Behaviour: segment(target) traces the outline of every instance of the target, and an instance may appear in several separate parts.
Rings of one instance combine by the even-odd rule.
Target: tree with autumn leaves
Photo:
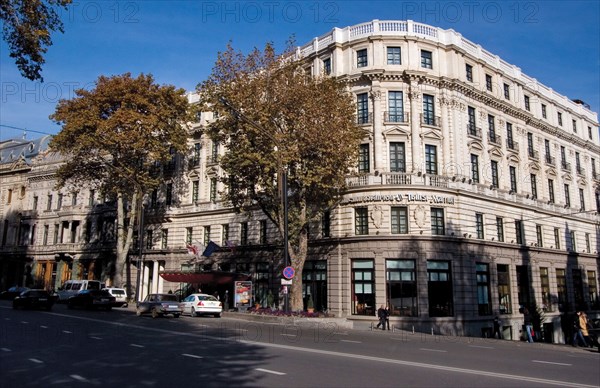
[[[124,269],[128,252],[133,240],[134,225],[139,217],[144,194],[158,188],[164,181],[164,169],[155,167],[166,165],[175,154],[187,152],[187,132],[186,123],[190,122],[189,104],[184,91],[173,86],[156,84],[152,76],[142,74],[135,78],[128,74],[98,78],[92,90],[79,89],[75,91],[76,96],[72,99],[59,101],[55,113],[49,117],[62,126],[61,130],[51,141],[50,147],[65,156],[65,161],[58,171],[58,186],[62,187],[96,189],[106,197],[116,199],[117,205],[117,235],[116,258],[113,285],[119,287],[123,285]]]
[[[283,242],[284,230],[283,194],[288,196],[289,257],[296,272],[291,289],[291,310],[303,309],[302,290],[302,272],[308,253],[309,224],[322,219],[324,213],[333,208],[346,188],[346,177],[357,162],[359,146],[366,133],[356,125],[354,99],[343,82],[331,76],[310,74],[305,70],[310,64],[295,56],[292,45],[282,54],[278,55],[271,44],[267,44],[263,50],[257,49],[246,55],[228,46],[226,51],[220,53],[209,78],[198,86],[198,92],[205,109],[216,112],[216,118],[208,127],[207,134],[226,148],[219,162],[225,174],[220,179],[226,187],[221,195],[239,211],[252,211],[259,208],[278,229]],[[281,176],[287,171],[287,194],[281,191]],[[279,269],[284,265],[283,254]]]

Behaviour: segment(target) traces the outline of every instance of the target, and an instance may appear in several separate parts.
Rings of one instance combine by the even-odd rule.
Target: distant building
[[[389,304],[392,324],[404,328],[472,336],[491,334],[493,316],[501,316],[505,338],[518,339],[523,321],[519,307],[539,308],[546,315],[542,330],[547,341],[564,342],[560,329],[560,313],[581,309],[598,316],[598,274],[600,270],[600,146],[597,115],[583,101],[571,101],[456,32],[409,21],[374,21],[331,31],[297,49],[312,74],[326,73],[345,79],[356,98],[356,122],[370,131],[362,144],[355,174],[347,178],[350,186],[341,203],[312,228],[308,261],[303,271],[305,294],[311,294],[316,309],[355,319],[374,316],[377,305]],[[277,297],[280,284],[281,242],[274,228],[258,211],[252,218],[234,213],[219,201],[219,145],[195,130],[190,133],[191,153],[176,163],[185,170],[187,189],[177,195],[170,183],[148,197],[145,234],[143,292],[175,290],[184,285],[165,281],[158,274],[199,269],[252,273],[256,302],[265,304],[269,289]],[[102,207],[96,193],[60,193],[53,190],[51,154],[8,166],[3,151],[1,165],[0,279],[6,284],[24,282],[26,266],[31,266],[33,279],[55,286],[68,277],[105,276],[111,259],[110,242],[111,207]],[[224,247],[204,261],[194,261],[186,245],[207,245],[211,240]],[[197,130],[213,119],[211,112],[198,117]],[[168,223],[152,216],[157,208],[165,209]],[[138,265],[135,251],[131,260]]]

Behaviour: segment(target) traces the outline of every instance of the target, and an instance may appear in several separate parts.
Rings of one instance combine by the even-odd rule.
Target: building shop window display
[[[269,266],[269,262],[260,262],[256,264],[256,269],[254,277],[255,303],[265,308],[270,307],[268,303],[269,277],[270,273]]]
[[[492,308],[490,290],[490,280],[489,265],[486,263],[476,263],[477,296],[478,304],[478,313],[480,316],[491,315],[492,313]]]
[[[500,314],[512,314],[512,304],[511,297],[510,284],[509,265],[503,264],[498,264],[497,267],[498,292],[499,300],[499,310]]]
[[[303,284],[303,295],[305,302],[307,302],[310,294],[312,296],[314,307],[316,311],[323,311],[327,309],[327,260],[321,260],[317,261],[306,261],[302,272]]]
[[[387,294],[386,298],[389,306],[391,315],[398,316],[409,316],[413,317],[418,316],[418,295],[416,279],[416,267],[415,260],[403,260],[387,259],[386,264],[387,281],[386,288]]]
[[[352,314],[357,315],[369,315],[373,316],[375,313],[375,300],[374,265],[374,261],[370,259],[359,259],[352,261],[352,297],[353,301],[352,308]]]
[[[446,261],[437,261],[427,260],[428,284],[429,312],[429,317],[440,317],[453,316],[453,295],[452,280],[450,262]]]

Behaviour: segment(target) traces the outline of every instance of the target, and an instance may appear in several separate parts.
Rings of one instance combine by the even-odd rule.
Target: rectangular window
[[[528,111],[530,111],[530,100],[529,96],[525,95],[524,98],[525,109]]]
[[[405,142],[391,142],[389,147],[390,151],[390,171],[393,172],[402,172],[402,173],[406,172],[405,149]]]
[[[471,174],[472,180],[475,184],[480,182],[479,177],[479,170],[478,155],[474,154],[471,154]]]
[[[266,244],[267,242],[267,224],[266,220],[260,220],[259,228],[260,236],[260,244]]]
[[[329,211],[325,211],[322,216],[322,223],[321,221],[322,227],[322,237],[326,238],[331,236],[330,228],[331,226],[331,214]]]
[[[431,225],[432,235],[445,235],[444,208],[431,208]]]
[[[365,207],[361,207],[359,208],[355,208],[355,235],[368,235],[369,232],[368,227],[368,209]]]
[[[229,225],[227,224],[223,224],[222,227],[222,244],[227,245],[225,246],[230,246],[230,243],[227,242],[230,240]]]
[[[577,133],[577,124],[576,120],[572,120],[572,125],[574,134],[575,133]]]
[[[591,246],[590,235],[589,233],[585,233],[585,234],[586,251],[591,254]]]
[[[469,106],[468,109],[468,132],[470,135],[477,136],[476,119],[476,115],[475,108]]]
[[[450,262],[446,261],[437,261],[427,260],[428,286],[429,310],[429,317],[438,317],[453,316],[453,292]]]
[[[548,179],[548,183],[549,201],[551,203],[555,203],[554,184],[553,180],[552,179]]]
[[[575,152],[576,170],[577,174],[583,174],[583,172],[581,166],[580,160],[580,156],[579,152]]]
[[[476,230],[477,238],[480,239],[484,239],[484,221],[483,214],[481,213],[476,213]]]
[[[162,229],[161,238],[161,249],[167,249],[168,245],[168,229]]]
[[[497,264],[498,289],[499,303],[499,314],[512,314],[512,306],[510,286],[510,280],[509,265],[503,264]]]
[[[240,223],[240,245],[248,245],[248,224],[247,222],[244,222]]]
[[[537,190],[537,180],[536,174],[530,174],[531,186],[532,199],[536,199],[538,195]]]
[[[504,233],[503,218],[499,217],[496,217],[497,235],[497,237],[499,242],[503,242],[504,240]]]
[[[579,188],[580,206],[580,210],[583,211],[585,210],[585,198],[584,189]]]
[[[210,243],[211,239],[211,227],[209,226],[204,226],[203,231],[203,243],[205,247]]]
[[[416,270],[416,264],[414,260],[386,260],[387,286],[387,295],[389,299],[389,306],[391,315],[397,316],[418,317],[418,294]]]
[[[404,122],[403,103],[403,92],[399,91],[389,91],[388,94],[388,109],[389,107],[388,120],[390,122]]]
[[[505,99],[510,100],[510,86],[508,84],[504,83],[503,86],[504,91],[504,95]]]
[[[59,224],[54,224],[53,242],[54,245],[58,244],[59,236]]]
[[[61,193],[58,194],[57,203],[57,209],[55,210],[61,210],[63,201],[63,194]]]
[[[368,65],[367,50],[368,49],[360,49],[362,50],[357,50],[357,67],[365,67]]]
[[[9,204],[11,204],[12,200],[12,194],[13,190],[12,189],[8,189],[7,192],[7,199],[6,203]],[[49,208],[48,210],[50,210]]]
[[[477,294],[478,306],[478,312],[480,316],[486,316],[492,314],[492,308],[490,290],[490,277],[489,268],[488,264],[484,263],[476,263]]]
[[[576,236],[576,232],[572,230],[569,231],[570,243],[570,251],[575,252],[577,251]]]
[[[590,126],[586,127],[588,128],[588,136],[590,140],[593,140],[592,127]]]
[[[492,185],[494,188],[498,188],[499,186],[498,164],[496,161],[495,161],[491,161],[491,169],[492,181]]]
[[[192,203],[194,203],[198,202],[199,198],[199,182],[200,181],[196,180],[192,182]]]
[[[546,106],[547,105],[543,104],[541,106],[542,113],[542,117],[545,119],[547,118],[547,113]]]
[[[425,153],[426,161],[425,159],[426,164],[425,166],[427,174],[437,175],[438,172],[437,167],[437,147],[434,145],[425,144]]]
[[[49,229],[49,225],[44,225],[43,233],[43,237],[42,242],[44,246],[48,245]]]
[[[219,148],[219,142],[214,140],[212,142],[211,158],[211,162],[215,164],[218,160]]]
[[[145,239],[146,246],[145,248],[149,250],[153,248],[153,231],[151,230],[147,230],[146,233],[146,241]]]
[[[599,309],[600,305],[598,297],[598,288],[596,275],[596,271],[587,271],[588,285],[588,289],[589,301],[592,309]]]
[[[513,139],[513,133],[512,124],[507,122],[506,124],[507,138],[507,147],[510,149],[514,150],[516,149],[516,145]]]
[[[376,311],[375,300],[375,288],[374,265],[373,260],[361,259],[361,260],[352,260],[352,297],[353,301],[352,306],[352,314],[357,315],[363,315],[374,316]]]
[[[421,67],[423,68],[432,69],[432,52],[430,51],[425,50],[421,50]]]
[[[401,63],[401,48],[399,47],[387,47],[387,64],[390,65],[400,65]]]
[[[543,247],[543,230],[541,225],[536,225],[536,230],[537,246],[539,247]]]
[[[536,158],[534,146],[533,135],[531,132],[528,132],[527,135],[528,153],[529,157]]]
[[[553,164],[551,153],[550,143],[548,139],[546,139],[544,140],[545,150],[545,158],[547,163],[552,164]]]
[[[512,166],[509,166],[509,167],[510,187],[511,191],[515,193],[517,192],[517,184],[516,167]]]
[[[217,201],[217,178],[211,178],[210,183],[210,200],[213,204],[214,203]]]
[[[362,93],[357,95],[357,124],[365,124],[369,123],[369,116],[368,97],[368,93]]]
[[[331,73],[331,58],[327,58],[323,60],[323,64],[324,72],[326,75],[330,75]]]
[[[516,243],[524,246],[525,242],[524,235],[523,224],[521,220],[515,220],[515,231]]]
[[[540,279],[542,295],[542,310],[546,312],[552,312],[552,306],[550,290],[549,272],[548,268],[544,267],[540,267]]]
[[[591,158],[591,165],[592,179],[600,180],[600,178],[598,175],[597,177],[596,162],[595,158]]]
[[[472,82],[473,80],[473,69],[472,65],[466,64],[466,69],[465,67],[466,73],[466,77],[467,81]]]
[[[358,171],[361,173],[368,173],[370,170],[370,161],[369,148],[369,144],[362,144],[360,145],[359,154]]]
[[[492,76],[488,74],[485,75],[486,85],[486,89],[491,92],[493,91],[493,87]]]
[[[557,112],[558,125],[561,126],[563,125],[562,117],[562,113],[561,112]]]
[[[186,236],[185,238],[186,244],[192,244],[193,240],[193,227],[186,227]]]
[[[171,206],[173,203],[173,185],[172,183],[168,183],[166,187],[166,204],[167,206]]]
[[[496,142],[495,123],[495,117],[491,115],[488,115],[488,122],[489,136],[489,140],[494,143]]]
[[[435,116],[434,97],[430,95],[423,94],[423,124],[435,126],[436,124],[435,120]]]
[[[90,190],[89,193],[89,207],[93,207],[95,203],[95,194],[96,194],[95,190]]]
[[[38,196],[34,196],[33,199],[33,203],[32,210],[37,211],[38,205]]]
[[[560,238],[560,232],[559,228],[554,228],[554,234],[555,248],[557,249],[561,249]]]
[[[192,161],[192,165],[195,167],[199,166],[200,165],[201,157],[201,142],[200,144],[199,142],[194,144],[194,148]]]
[[[556,269],[557,296],[558,308],[560,312],[566,311],[567,307],[567,292],[566,273],[566,269]]]
[[[565,204],[566,207],[570,207],[571,206],[570,195],[570,191],[569,186],[568,184],[564,184],[564,188]]]
[[[408,234],[408,212],[407,207],[391,207],[391,234]]]

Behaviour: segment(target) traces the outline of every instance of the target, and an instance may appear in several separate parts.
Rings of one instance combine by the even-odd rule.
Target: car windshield
[[[34,291],[32,290],[21,294],[24,295],[35,297],[39,297],[46,296],[49,294],[45,291],[41,290],[38,290]]]
[[[198,299],[204,301],[217,301],[217,300],[214,296],[208,295],[201,295],[203,296],[198,296]]]

